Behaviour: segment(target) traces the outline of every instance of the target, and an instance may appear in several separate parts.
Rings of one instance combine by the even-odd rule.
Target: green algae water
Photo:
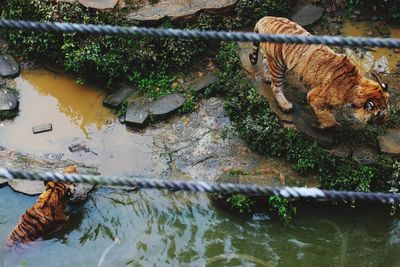
[[[216,207],[205,194],[157,191],[124,191],[113,189],[96,189],[85,204],[74,208],[69,222],[63,230],[45,240],[36,242],[18,256],[2,251],[1,256],[2,266],[180,266],[400,266],[400,221],[398,217],[389,215],[387,210],[368,208],[331,208],[327,209],[317,208],[300,211],[298,216],[289,225],[285,226],[275,219],[270,219],[267,214],[256,214],[248,217],[233,215]],[[0,237],[3,242],[26,209],[34,203],[35,198],[12,192],[7,186],[0,190],[1,199],[0,204]]]

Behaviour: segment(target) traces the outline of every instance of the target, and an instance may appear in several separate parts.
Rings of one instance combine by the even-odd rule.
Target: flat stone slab
[[[197,79],[191,84],[190,84],[189,88],[196,92],[200,92],[203,91],[209,86],[218,81],[218,77],[213,73],[212,72],[208,72],[208,73],[201,77]]]
[[[0,111],[8,111],[15,110],[18,106],[18,100],[14,92],[8,89],[0,89]]]
[[[3,178],[0,178],[0,186],[6,185],[8,182],[8,180]]]
[[[292,21],[296,22],[297,23],[302,26],[310,25],[311,24],[315,22],[321,18],[323,13],[323,8],[313,5],[307,5],[303,7],[290,17]]]
[[[93,190],[95,186],[94,185],[84,184],[77,184],[74,190],[74,192],[72,196],[69,200],[70,203],[77,204],[84,202],[88,197],[89,193]]]
[[[51,123],[47,123],[47,124],[38,125],[33,127],[32,129],[34,134],[42,133],[45,132],[52,131],[53,127],[52,129],[52,125]]]
[[[12,56],[8,55],[0,55],[0,76],[4,78],[9,77],[15,77],[19,75],[20,69],[18,62]]]
[[[101,9],[111,9],[115,7],[118,1],[119,0],[79,0],[79,4],[80,3],[85,6],[90,8]]]
[[[149,103],[147,99],[145,98],[138,98],[133,101],[129,103],[125,117],[125,121],[126,125],[133,127],[138,127],[143,126],[146,122],[146,121],[149,116]]]
[[[391,129],[384,135],[378,137],[379,146],[381,152],[393,154],[400,154],[400,129]]]
[[[127,15],[127,19],[131,21],[156,21],[167,17],[173,20],[178,19],[188,19],[192,17],[200,11],[216,12],[229,10],[229,9],[233,8],[237,1],[238,0],[217,0],[219,1],[211,0],[160,0],[159,2],[153,5],[147,5],[140,8],[131,12]]]
[[[158,116],[166,116],[180,108],[184,103],[186,99],[183,95],[177,92],[168,95],[160,98],[152,103],[151,103],[149,111],[151,115]]]
[[[116,108],[120,106],[130,95],[136,91],[136,90],[134,87],[130,86],[124,86],[112,94],[106,97],[106,98],[103,102],[104,105],[107,106],[111,108]]]
[[[44,182],[42,181],[37,181],[19,180],[12,180],[8,182],[9,186],[15,191],[25,194],[30,195],[37,195],[42,193],[45,189]]]

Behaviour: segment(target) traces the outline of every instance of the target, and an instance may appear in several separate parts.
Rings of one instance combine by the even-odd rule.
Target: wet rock
[[[371,147],[363,146],[358,146],[360,147],[353,148],[353,153],[352,157],[357,163],[365,165],[365,164],[369,165],[372,164],[376,164],[378,161],[378,154],[376,150]]]
[[[147,5],[140,8],[131,12],[127,16],[128,20],[133,21],[156,21],[167,17],[173,20],[180,19],[186,20],[191,18],[196,15],[199,11],[216,12],[223,12],[233,8],[237,1],[238,0],[221,0],[217,1],[213,0],[160,0],[159,2],[153,5]]]
[[[36,181],[18,180],[12,180],[8,182],[9,186],[15,191],[25,194],[30,195],[36,195],[40,194],[44,191],[45,187],[43,181]]]
[[[110,9],[115,7],[118,1],[119,0],[79,0],[79,4],[80,3],[85,6],[90,8],[101,9]]]
[[[208,73],[194,81],[189,87],[190,88],[196,92],[200,92],[204,91],[207,87],[218,81],[218,78],[214,73],[210,72]]]
[[[127,126],[134,127],[139,127],[143,126],[146,122],[146,121],[149,116],[149,103],[147,99],[143,98],[138,98],[133,101],[129,103],[125,117],[125,122]]]
[[[8,180],[3,178],[0,178],[0,186],[3,186],[7,184],[8,182]]]
[[[106,98],[103,102],[104,105],[114,109],[119,107],[129,96],[133,94],[136,90],[134,87],[130,86],[124,86],[112,94],[106,97]]]
[[[387,132],[387,133],[383,135],[378,137],[379,147],[380,147],[380,151],[384,153],[396,154],[400,154],[400,129],[392,129]]]
[[[95,186],[87,184],[77,184],[74,189],[73,195],[72,196],[69,200],[70,203],[74,204],[78,204],[84,202],[88,197],[89,193],[93,190]]]
[[[177,92],[176,92],[169,95],[163,97],[151,103],[149,111],[152,116],[159,117],[164,117],[172,113],[177,110],[183,105],[185,101],[185,97],[181,94]]]
[[[18,106],[18,101],[16,96],[13,91],[12,91],[8,89],[0,89],[0,111],[8,111],[15,110]]]
[[[294,14],[291,16],[291,20],[297,23],[302,26],[310,25],[311,24],[315,22],[321,18],[323,13],[323,8],[313,5],[306,5],[299,10]]]
[[[47,124],[38,125],[33,127],[32,129],[34,134],[35,134],[51,131],[53,130],[52,125],[51,123],[47,123]]]
[[[326,146],[330,146],[334,143],[335,133],[329,130],[321,130],[313,126],[316,124],[315,116],[310,110],[307,103],[303,105],[296,96],[295,92],[300,91],[305,93],[309,90],[295,77],[290,72],[287,76],[287,84],[285,94],[292,103],[293,103],[294,107],[292,111],[288,113],[282,111],[275,100],[270,84],[263,81],[263,63],[259,64],[262,58],[260,55],[258,64],[254,66],[250,65],[248,56],[252,49],[252,45],[249,43],[239,43],[239,53],[242,65],[249,75],[255,87],[261,95],[265,96],[269,101],[270,108],[277,116],[280,121],[283,125],[292,124],[296,126],[297,130],[317,141],[321,144]]]
[[[12,56],[8,55],[0,55],[0,76],[5,78],[8,77],[15,77],[19,75],[20,68],[18,63],[17,62]]]

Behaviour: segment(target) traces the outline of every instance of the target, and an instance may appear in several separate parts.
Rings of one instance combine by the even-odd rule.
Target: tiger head
[[[62,200],[68,200],[72,195],[74,190],[74,186],[71,184],[67,184],[62,182],[46,181],[45,182],[45,190],[43,194],[47,195],[47,197],[54,198]]]
[[[388,115],[389,109],[389,100],[388,85],[381,82],[378,76],[376,74],[377,82],[363,77],[361,78],[359,83],[355,89],[350,101],[353,115],[354,119],[362,123],[380,124],[386,121]]]

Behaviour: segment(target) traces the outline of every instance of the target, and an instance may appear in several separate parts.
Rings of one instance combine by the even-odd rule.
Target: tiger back
[[[68,221],[68,215],[66,210],[68,202],[73,190],[73,185],[60,182],[48,181],[50,182],[45,182],[45,190],[39,197],[36,203],[23,214],[17,226],[11,232],[6,242],[6,246],[10,248],[23,248],[30,243],[31,243],[57,231]],[[75,167],[71,166],[64,169],[64,173],[76,173],[77,171]]]

